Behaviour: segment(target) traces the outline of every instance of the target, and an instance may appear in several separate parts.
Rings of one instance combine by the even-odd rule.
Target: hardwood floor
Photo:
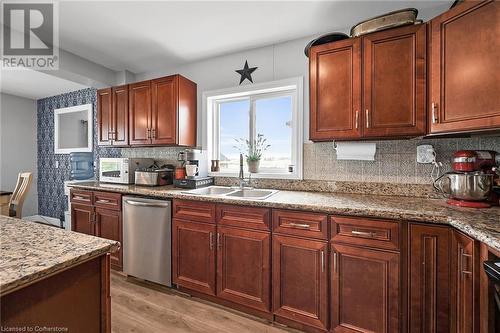
[[[128,278],[116,272],[111,272],[112,321],[112,333],[132,332],[137,333],[152,333],[156,332],[181,333],[231,333],[235,332],[242,333],[289,333],[298,331],[275,327],[266,321],[234,312],[198,299],[192,298],[168,289],[154,286],[145,287],[144,283]]]

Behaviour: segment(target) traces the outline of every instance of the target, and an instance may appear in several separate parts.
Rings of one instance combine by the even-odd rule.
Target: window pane
[[[292,162],[292,96],[281,96],[279,97],[260,99],[256,101],[256,134],[263,134],[270,146],[263,154],[260,164],[261,172],[266,172],[270,173],[277,172],[283,173],[288,171],[288,167]]]
[[[239,170],[239,150],[233,146],[237,146],[235,139],[249,139],[249,99],[242,100],[223,102],[219,104],[220,136],[220,172]]]

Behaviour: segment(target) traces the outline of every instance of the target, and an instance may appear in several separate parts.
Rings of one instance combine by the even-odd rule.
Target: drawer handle
[[[89,200],[87,198],[80,196],[74,196],[73,199],[78,200]]]
[[[113,203],[109,200],[104,199],[100,199],[95,202],[97,203]]]
[[[289,223],[289,226],[294,227],[301,228],[310,229],[311,227],[310,225],[306,224],[293,223]]]
[[[351,234],[359,236],[363,236],[373,238],[375,235],[375,233],[371,232],[365,232],[353,230],[352,229]]]

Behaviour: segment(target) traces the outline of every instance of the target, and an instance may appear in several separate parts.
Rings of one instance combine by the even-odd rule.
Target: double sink
[[[182,193],[194,195],[220,196],[231,198],[251,199],[256,200],[264,200],[268,198],[278,192],[278,190],[261,189],[243,188],[243,189],[231,187],[215,186],[211,186],[207,187],[186,191],[183,191]]]

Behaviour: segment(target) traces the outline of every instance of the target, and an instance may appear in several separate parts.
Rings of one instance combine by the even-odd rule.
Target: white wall
[[[3,93],[0,96],[0,190],[6,190],[13,191],[17,180],[17,176],[19,172],[33,172],[33,181],[23,208],[23,216],[27,216],[37,214],[38,210],[37,177],[37,116],[36,101]]]
[[[180,74],[197,83],[198,93],[198,125],[202,125],[202,94],[206,91],[235,87],[239,85],[240,75],[234,71],[242,68],[247,59],[250,67],[259,67],[252,73],[253,83],[260,83],[300,76],[304,78],[304,93],[303,97],[304,103],[304,137],[307,142],[309,127],[309,112],[308,58],[304,54],[305,45],[314,37],[307,37],[273,45],[217,57],[161,71],[139,74],[135,75],[137,80],[144,80],[174,74]],[[198,145],[201,145],[203,129],[198,128]],[[242,85],[252,84],[246,80]]]

